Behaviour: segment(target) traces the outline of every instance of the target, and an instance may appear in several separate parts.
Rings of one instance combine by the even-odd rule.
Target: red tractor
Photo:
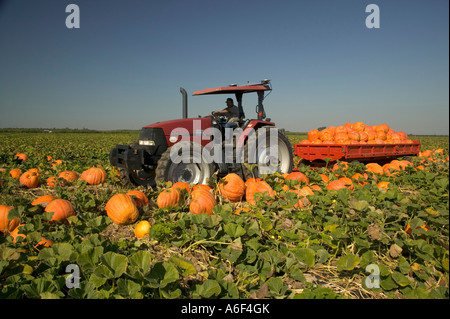
[[[292,147],[283,130],[277,129],[271,119],[266,117],[263,105],[265,93],[272,90],[269,80],[264,80],[259,83],[212,88],[194,92],[193,96],[212,94],[235,94],[239,115],[237,127],[233,132],[232,139],[225,140],[225,118],[212,115],[195,118],[187,118],[187,94],[184,88],[180,88],[183,98],[183,118],[175,120],[154,123],[143,127],[138,140],[129,145],[118,145],[110,151],[110,163],[119,169],[121,181],[125,184],[155,187],[158,181],[184,182],[198,184],[206,184],[209,179],[216,171],[219,177],[232,172],[236,173],[244,179],[261,176],[269,165],[273,171],[284,173],[292,172],[293,164],[293,152]],[[246,118],[243,108],[242,99],[245,93],[257,93],[256,118]],[[211,134],[216,131],[222,134]]]

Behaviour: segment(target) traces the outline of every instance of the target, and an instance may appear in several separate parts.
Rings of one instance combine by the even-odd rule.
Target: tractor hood
[[[173,120],[158,122],[142,127],[143,130],[151,128],[158,128],[163,130],[165,136],[169,147],[181,139],[181,136],[201,136],[203,133],[203,131],[211,127],[211,117],[206,117],[204,118],[189,118]],[[178,140],[170,139],[170,135],[178,135]],[[209,139],[204,141],[206,145],[209,141]]]

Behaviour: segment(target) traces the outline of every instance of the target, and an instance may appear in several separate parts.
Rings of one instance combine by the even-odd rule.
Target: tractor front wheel
[[[165,182],[170,181],[174,183],[179,182],[183,182],[197,184],[207,184],[209,178],[213,175],[215,166],[214,163],[208,163],[203,156],[203,147],[199,144],[191,142],[179,142],[166,150],[162,155],[157,165],[155,178],[157,182]]]

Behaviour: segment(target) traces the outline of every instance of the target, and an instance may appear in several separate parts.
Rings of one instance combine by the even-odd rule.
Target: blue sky
[[[419,134],[449,134],[449,2],[444,0],[340,0],[269,1],[263,0],[218,1],[194,0],[174,1],[114,0],[45,0],[33,1],[15,0],[2,2],[0,6],[0,127],[29,127],[111,129],[137,129],[147,124],[181,117],[181,95],[178,88],[184,87],[189,93],[189,116],[205,115],[215,109],[223,109],[227,95],[192,96],[193,91],[236,83],[256,82],[266,78],[272,79],[273,91],[265,101],[266,114],[279,126],[291,131],[306,131],[319,127],[362,121],[370,125],[386,123],[396,130]],[[66,5],[76,3],[80,9],[80,29],[66,29]],[[376,3],[380,9],[380,29],[366,29],[366,5]],[[254,94],[243,97],[247,117],[253,117],[257,100]]]

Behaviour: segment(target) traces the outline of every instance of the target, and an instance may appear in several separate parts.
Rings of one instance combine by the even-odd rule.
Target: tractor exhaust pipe
[[[180,88],[180,91],[182,95],[183,100],[182,101],[182,118],[186,119],[187,117],[188,119],[188,108],[187,93],[185,89],[184,88]]]

